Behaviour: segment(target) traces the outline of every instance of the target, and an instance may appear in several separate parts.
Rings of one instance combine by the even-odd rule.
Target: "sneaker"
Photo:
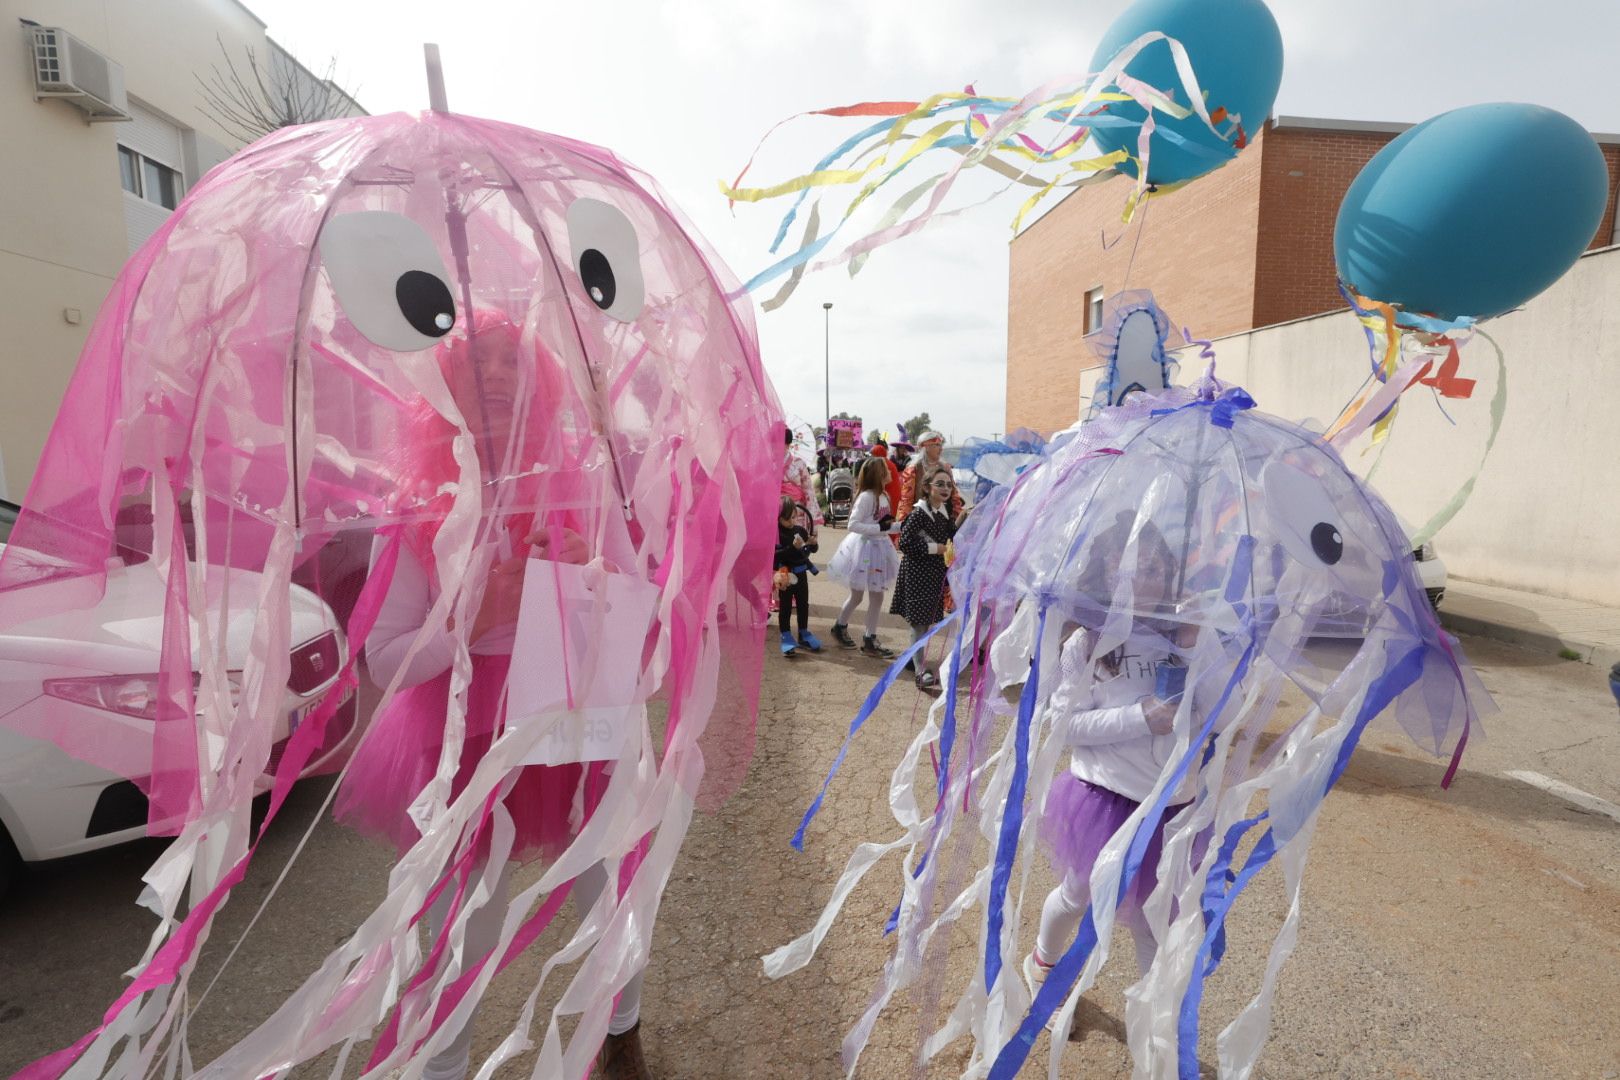
[[[856,643],[848,632],[847,624],[834,623],[831,628],[831,634],[833,638],[842,648],[856,648]]]
[[[893,651],[881,645],[875,635],[865,635],[862,639],[861,651],[863,655],[886,659],[891,658],[895,655]]]
[[[1038,995],[1051,970],[1053,965],[1043,963],[1033,951],[1024,958],[1022,968],[1024,977],[1032,998]]]
[[[823,647],[821,641],[811,632],[807,629],[800,631],[797,642],[812,653],[817,653],[821,652]]]
[[[789,657],[795,655],[796,651],[796,644],[791,632],[782,631],[780,635],[780,644],[781,654],[785,657]]]
[[[1024,958],[1022,969],[1025,981],[1030,991],[1032,1001],[1039,993],[1051,970],[1053,965],[1042,962],[1034,950]],[[1056,1030],[1057,1010],[1047,1020],[1045,1027],[1049,1031]]]

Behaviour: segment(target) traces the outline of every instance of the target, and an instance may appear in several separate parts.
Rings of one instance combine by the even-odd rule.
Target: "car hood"
[[[0,631],[0,656],[43,658],[41,652],[55,653],[54,659],[72,664],[71,656],[83,654],[86,667],[112,671],[156,670],[160,649],[166,593],[165,581],[154,562],[126,565],[116,562],[109,565],[103,595],[91,607],[73,599],[72,593],[86,588],[84,578],[53,579],[0,594],[0,605],[41,608],[55,613],[13,624]],[[199,607],[217,635],[221,608],[228,589],[230,611],[225,634],[227,666],[241,669],[248,655],[264,575],[247,569],[214,570],[210,576],[208,603]],[[291,607],[291,645],[298,645],[339,627],[330,608],[311,591],[289,584]],[[193,617],[190,636],[193,658],[198,654],[199,618]]]

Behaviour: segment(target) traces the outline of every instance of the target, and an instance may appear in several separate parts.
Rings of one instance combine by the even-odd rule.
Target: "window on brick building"
[[[1083,320],[1083,332],[1088,334],[1100,329],[1103,315],[1104,289],[1101,285],[1086,292]]]

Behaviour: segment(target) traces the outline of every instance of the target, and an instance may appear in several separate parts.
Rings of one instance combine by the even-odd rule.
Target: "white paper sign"
[[[645,712],[639,678],[644,644],[657,611],[658,588],[642,579],[587,566],[531,558],[526,567],[508,686],[508,724],[514,727],[541,724],[550,727],[525,764],[551,764],[616,759]]]

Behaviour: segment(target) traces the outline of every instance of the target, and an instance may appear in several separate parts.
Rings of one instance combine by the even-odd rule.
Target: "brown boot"
[[[598,1054],[596,1074],[598,1080],[653,1080],[645,1061],[640,1040],[638,1023],[621,1035],[607,1035]]]

